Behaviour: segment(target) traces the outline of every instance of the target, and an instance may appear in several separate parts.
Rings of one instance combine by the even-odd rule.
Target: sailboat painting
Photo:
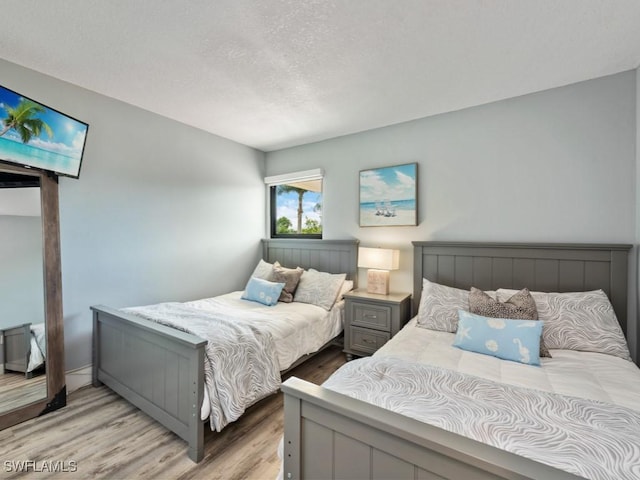
[[[400,165],[360,171],[360,227],[379,226],[417,226],[417,163]]]

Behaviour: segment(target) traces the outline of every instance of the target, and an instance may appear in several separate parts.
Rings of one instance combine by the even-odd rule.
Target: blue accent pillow
[[[261,303],[268,306],[272,306],[276,304],[285,285],[285,283],[280,283],[272,282],[256,277],[251,277],[246,286],[241,298],[247,300]]]
[[[543,322],[539,321],[492,318],[477,315],[463,310],[458,310],[459,324],[453,345],[461,349],[527,364],[540,366],[539,351]]]

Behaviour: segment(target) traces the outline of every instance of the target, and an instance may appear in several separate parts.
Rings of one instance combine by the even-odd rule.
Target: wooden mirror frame
[[[0,171],[4,171],[39,178],[41,205],[43,245],[44,293],[46,335],[46,376],[47,394],[43,399],[8,411],[0,415],[0,430],[66,406],[66,390],[64,360],[64,333],[62,302],[62,289],[60,243],[58,182],[55,175],[30,169],[0,164]]]

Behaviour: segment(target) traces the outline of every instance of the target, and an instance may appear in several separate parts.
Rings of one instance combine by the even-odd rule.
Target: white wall
[[[98,303],[117,307],[167,301],[182,301],[210,296],[243,287],[248,275],[260,256],[260,240],[264,234],[264,153],[187,126],[149,112],[0,60],[3,85],[90,124],[80,179],[60,178],[60,216],[66,363],[67,370],[83,367],[91,362],[92,321],[89,306]]]
[[[42,244],[42,224],[40,216],[0,215],[0,327],[5,328],[19,325],[23,323],[40,323],[44,321],[44,304]]]
[[[607,77],[485,105],[267,154],[266,169],[269,176],[318,166],[325,169],[323,216],[325,238],[357,237],[363,245],[401,248],[401,271],[391,272],[392,289],[411,292],[412,286],[412,240],[506,241],[541,242],[601,242],[636,243],[636,137],[635,72],[631,71]],[[358,182],[360,170],[411,162],[419,163],[419,226],[359,228],[358,223]],[[367,277],[361,272],[361,286]]]

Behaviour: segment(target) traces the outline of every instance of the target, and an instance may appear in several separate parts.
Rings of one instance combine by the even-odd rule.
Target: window
[[[264,182],[268,184],[270,199],[270,216],[271,238],[322,238],[322,170],[316,170],[308,171],[266,178]]]

